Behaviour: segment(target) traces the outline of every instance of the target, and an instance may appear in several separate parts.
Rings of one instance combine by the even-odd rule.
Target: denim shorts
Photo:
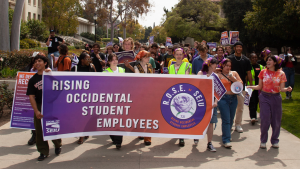
[[[213,115],[211,119],[210,123],[217,123],[218,122],[217,115],[217,108],[216,106],[213,110]]]

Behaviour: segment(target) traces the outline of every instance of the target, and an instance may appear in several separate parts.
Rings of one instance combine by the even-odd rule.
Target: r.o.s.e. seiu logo
[[[55,133],[60,131],[60,129],[59,120],[52,120],[50,121],[46,121],[46,133]]]
[[[204,116],[206,111],[206,101],[201,91],[196,87],[190,84],[183,83],[181,84],[177,84],[171,87],[167,90],[162,98],[161,105],[161,111],[163,116],[167,123],[176,128],[181,129],[187,129],[195,127],[196,125],[200,123]]]

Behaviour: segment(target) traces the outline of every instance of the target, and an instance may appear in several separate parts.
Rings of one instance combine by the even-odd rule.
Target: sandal
[[[80,137],[78,141],[76,142],[79,144],[83,144],[83,139],[82,141],[83,137]]]

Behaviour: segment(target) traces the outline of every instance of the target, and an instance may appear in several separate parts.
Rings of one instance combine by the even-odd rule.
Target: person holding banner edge
[[[42,76],[44,71],[50,71],[49,69],[45,70],[48,66],[49,61],[46,56],[40,53],[34,59],[35,66],[38,71],[29,81],[26,95],[28,95],[30,100],[31,105],[34,111],[34,124],[36,132],[36,144],[38,152],[40,152],[40,156],[38,157],[38,161],[42,161],[49,156],[49,146],[48,141],[44,141],[43,138],[43,134],[41,120],[43,117],[42,113],[41,115],[42,95]],[[55,148],[55,154],[58,155],[61,153],[61,139],[56,139],[58,140],[51,140],[54,144]]]
[[[121,68],[122,67],[117,67],[118,63],[118,59],[116,55],[113,53],[109,55],[107,59],[108,59],[107,62],[109,63],[110,67],[109,67],[103,72],[110,73],[125,73],[125,69]],[[114,145],[116,145],[116,148],[119,149],[121,148],[121,145],[123,140],[123,136],[110,135],[111,140],[112,140]]]
[[[141,61],[134,66],[135,73],[150,73],[152,74],[154,70],[153,69],[150,63],[149,64],[150,57],[150,53],[144,50],[143,50],[139,52],[136,57],[137,60],[139,61]],[[151,137],[139,137],[139,139],[144,139],[144,142],[146,146],[147,146],[151,145]]]
[[[212,141],[213,133],[213,123],[217,123],[218,122],[217,117],[217,104],[218,102],[216,98],[215,99],[213,106],[213,115],[210,122],[207,132],[207,139],[208,141],[207,148],[209,151],[216,152],[216,150],[212,144],[211,141]],[[200,70],[197,75],[206,75],[208,77],[216,70],[217,64],[217,59],[215,58],[208,58],[203,64],[201,72]]]
[[[231,130],[236,111],[237,106],[238,104],[237,95],[232,92],[231,89],[231,85],[232,83],[237,81],[242,83],[242,81],[239,75],[236,71],[231,71],[231,60],[229,59],[223,59],[222,64],[222,71],[218,74],[219,78],[223,84],[227,91],[225,95],[221,98],[218,103],[218,107],[220,111],[222,122],[222,138],[223,146],[226,148],[231,148],[232,146],[230,142],[231,142]]]
[[[285,88],[285,82],[287,81],[285,73],[280,69],[280,62],[282,62],[281,58],[272,55],[268,56],[266,65],[267,69],[262,70],[259,75],[259,84],[255,86],[248,86],[248,88],[256,90],[260,90],[262,91],[259,97],[261,125],[260,127],[261,131],[261,135],[260,140],[261,141],[260,148],[265,149],[266,147],[266,143],[268,139],[268,131],[271,125],[272,129],[271,143],[273,148],[279,148],[279,139],[282,114],[282,100],[280,92],[289,92],[293,91],[291,86]]]
[[[183,53],[184,53],[182,49],[181,48],[177,48],[176,50],[175,48],[174,54],[176,61],[176,63],[169,66],[168,70],[169,72],[169,74],[175,74],[186,75],[190,75],[191,73],[191,64],[188,62],[183,62]],[[179,146],[183,147],[185,144],[184,139],[179,139]]]

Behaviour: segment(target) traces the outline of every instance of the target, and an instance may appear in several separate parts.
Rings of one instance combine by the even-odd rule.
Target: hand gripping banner
[[[179,138],[202,139],[205,135],[212,116],[213,92],[213,77],[185,75],[126,74],[77,72],[75,75],[73,72],[51,72],[43,74],[43,88],[42,121],[44,140],[51,140],[61,138],[100,135],[117,135],[140,136],[156,137]]]

